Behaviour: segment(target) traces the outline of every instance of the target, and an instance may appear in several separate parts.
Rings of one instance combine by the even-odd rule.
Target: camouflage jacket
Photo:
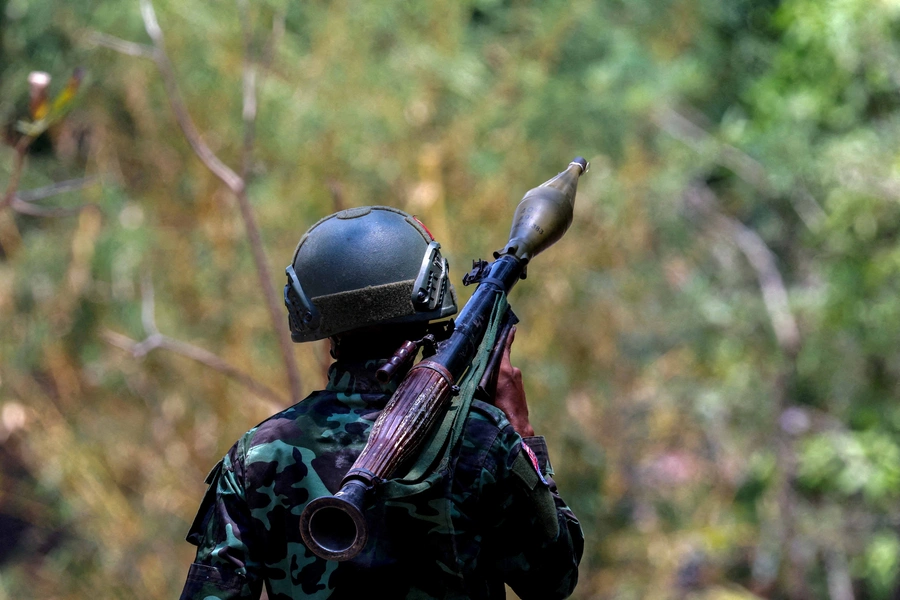
[[[473,403],[462,436],[437,484],[410,497],[378,500],[367,512],[369,539],[365,549],[351,561],[337,562],[317,558],[302,543],[299,531],[300,512],[311,499],[336,492],[342,478],[364,446],[371,426],[392,393],[376,381],[374,373],[380,363],[370,361],[359,364],[332,364],[327,387],[248,431],[208,476],[209,487],[187,539],[199,547],[195,562],[191,565],[181,599],[258,599],[265,583],[270,600],[310,599],[358,599],[374,592],[384,598],[436,599],[505,598],[504,581],[523,599],[568,598],[575,586],[584,541],[578,521],[556,492],[542,437],[521,439],[498,408],[479,401]]]

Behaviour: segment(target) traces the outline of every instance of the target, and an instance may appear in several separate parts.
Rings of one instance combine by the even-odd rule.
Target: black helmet
[[[456,293],[448,278],[448,262],[440,254],[440,245],[416,218],[398,209],[382,206],[371,206],[345,210],[324,218],[311,227],[299,241],[291,265],[286,268],[288,280],[284,293],[292,339],[296,342],[314,341],[352,330],[377,324],[423,322],[452,315],[457,312]]]

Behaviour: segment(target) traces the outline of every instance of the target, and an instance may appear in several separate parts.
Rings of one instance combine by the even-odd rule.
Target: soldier
[[[434,251],[433,237],[417,219],[397,209],[377,206],[346,210],[320,220],[301,239],[294,254],[285,295],[292,337],[296,343],[330,338],[333,358],[326,388],[257,425],[239,440],[206,478],[209,487],[187,538],[198,547],[181,599],[258,599],[264,583],[270,600],[308,598],[357,599],[373,593],[386,599],[505,598],[505,582],[523,599],[567,598],[574,589],[584,541],[578,521],[557,493],[543,437],[533,435],[520,372],[509,361],[514,329],[509,335],[498,372],[493,404],[474,400],[458,444],[450,451],[451,459],[430,486],[410,494],[382,498],[366,511],[370,536],[361,554],[340,563],[319,558],[303,545],[299,529],[300,514],[310,500],[333,493],[365,445],[372,424],[396,388],[400,376],[383,385],[374,374],[405,340],[419,339],[457,310],[455,293],[445,270],[423,273],[437,263],[424,259]],[[442,292],[436,305],[416,303],[411,292],[419,275],[432,276]]]

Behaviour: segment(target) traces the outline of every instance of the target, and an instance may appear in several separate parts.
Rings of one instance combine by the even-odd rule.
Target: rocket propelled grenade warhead
[[[514,214],[508,242],[503,249],[495,253],[495,258],[508,254],[526,262],[559,240],[564,234],[572,223],[574,204],[579,176],[588,170],[589,164],[583,157],[576,157],[562,173],[527,192],[517,207]]]

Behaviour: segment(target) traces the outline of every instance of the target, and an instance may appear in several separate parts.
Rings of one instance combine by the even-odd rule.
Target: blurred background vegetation
[[[287,330],[278,295],[296,240],[316,219],[344,207],[386,203],[419,215],[441,241],[458,281],[471,263],[503,245],[513,209],[525,191],[558,172],[578,153],[593,163],[580,185],[574,225],[562,242],[536,260],[510,299],[522,320],[513,356],[525,373],[535,428],[549,440],[561,490],[582,521],[588,538],[576,599],[888,599],[900,594],[900,345],[900,3],[895,0],[544,0],[236,2],[0,0],[0,348],[0,598],[177,598],[194,549],[182,541],[201,498],[205,473],[245,429],[321,385],[329,357],[322,343],[285,349],[271,319]],[[30,101],[29,72],[48,72],[47,101]]]

